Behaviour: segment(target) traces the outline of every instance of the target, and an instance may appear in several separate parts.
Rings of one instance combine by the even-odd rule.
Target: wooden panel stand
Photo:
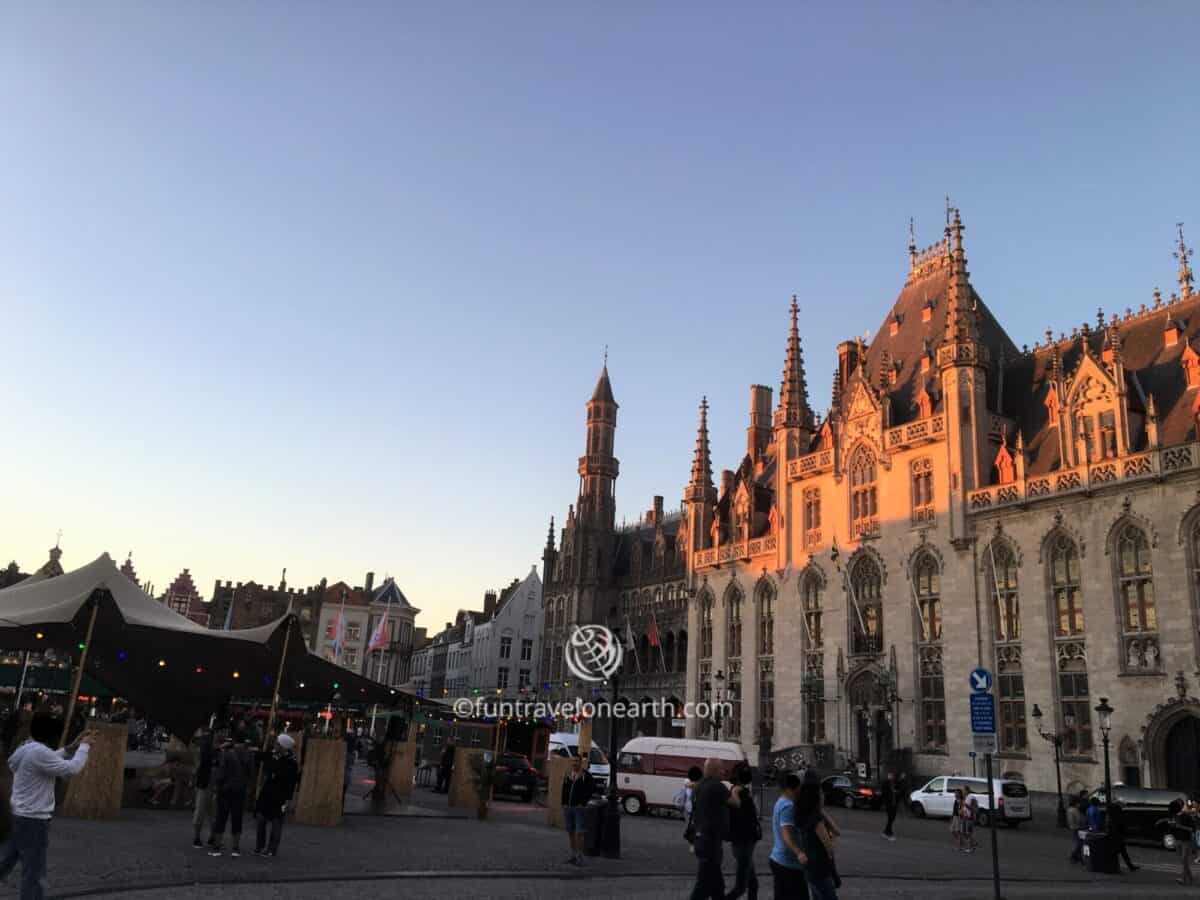
[[[306,743],[303,769],[294,821],[303,824],[322,826],[334,826],[339,825],[342,817],[346,743],[340,738],[320,738],[312,737]]]
[[[394,747],[388,778],[389,785],[398,797],[409,797],[413,789],[416,748],[416,728],[412,726],[409,730],[408,740],[404,742],[397,742]]]
[[[448,806],[479,809],[479,794],[475,782],[475,771],[473,760],[477,758],[481,760],[485,750],[459,747],[455,749],[454,765],[448,799]]]
[[[573,758],[554,756],[549,759],[547,769],[547,824],[552,827],[564,828],[564,819],[562,811],[562,785],[573,763]]]
[[[85,819],[115,819],[119,814],[124,786],[124,764],[128,733],[126,726],[118,724],[94,723],[89,726],[96,734],[96,740],[91,743],[88,760],[81,772],[69,780],[60,815]]]

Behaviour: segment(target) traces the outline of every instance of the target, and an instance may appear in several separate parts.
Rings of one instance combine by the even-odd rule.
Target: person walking
[[[895,838],[893,830],[893,826],[897,813],[899,792],[894,769],[889,771],[882,788],[883,804],[887,818],[883,834],[889,841],[894,842]]]
[[[962,832],[962,793],[960,789],[955,789],[953,795],[954,796],[950,826],[950,830],[957,849],[961,852],[964,846]]]
[[[1192,885],[1194,880],[1191,868],[1194,850],[1194,833],[1200,825],[1200,821],[1194,813],[1192,805],[1175,799],[1169,808],[1170,817],[1168,823],[1180,852],[1181,872],[1177,882],[1182,885]]]
[[[727,789],[721,779],[722,769],[721,762],[713,757],[704,761],[703,777],[695,789],[692,818],[694,826],[693,852],[698,860],[697,878],[690,896],[692,900],[723,900],[725,894],[723,875],[721,870],[723,857],[722,842],[729,837],[730,808],[740,807],[740,800]]]
[[[674,797],[673,802],[674,806],[682,811],[685,821],[690,823],[692,814],[694,793],[695,787],[703,777],[703,773],[700,767],[694,765],[688,770],[687,780]]]
[[[294,751],[295,743],[293,737],[282,733],[276,739],[274,751],[256,753],[257,760],[262,764],[263,782],[256,803],[255,812],[257,824],[255,854],[268,858],[276,857],[279,848],[284,818],[301,775]],[[270,824],[270,838],[267,844],[267,829]]]
[[[736,864],[735,882],[732,890],[725,896],[725,900],[734,900],[745,893],[750,900],[758,900],[758,881],[754,865],[754,852],[756,843],[762,839],[762,830],[752,793],[753,773],[749,766],[743,764],[735,771],[733,793],[738,801],[738,806],[731,810],[729,839]]]
[[[226,740],[214,766],[211,784],[217,794],[217,815],[211,840],[210,856],[219,857],[223,855],[223,840],[226,823],[230,822],[232,843],[230,856],[240,857],[240,839],[248,789],[253,776],[253,757],[246,745],[244,735],[238,734],[236,741]]]
[[[215,813],[216,799],[214,791],[210,788],[212,773],[216,757],[212,733],[206,728],[201,731],[197,748],[194,769],[194,811],[192,821],[194,834],[193,847],[201,850],[204,846],[201,839],[203,827],[207,822],[210,826],[209,846],[213,845],[212,827],[215,823]]]
[[[1123,806],[1119,803],[1112,803],[1109,827],[1110,839],[1115,843],[1115,854],[1119,854],[1118,865],[1119,870],[1120,859],[1124,860],[1125,864],[1130,872],[1137,871],[1140,867],[1131,862],[1125,842],[1126,830]]]
[[[586,827],[585,809],[595,792],[595,781],[588,771],[583,758],[575,755],[571,761],[571,766],[562,784],[561,795],[564,823],[571,854],[565,863],[578,866],[583,866],[582,854]]]
[[[774,879],[774,897],[778,900],[809,900],[809,892],[804,872],[807,857],[802,848],[799,835],[796,830],[795,807],[796,795],[802,784],[797,774],[790,773],[783,776],[780,787],[780,794],[774,806],[772,816],[773,845],[769,857],[769,865]]]
[[[1072,848],[1069,858],[1070,862],[1079,864],[1083,862],[1083,840],[1080,833],[1086,828],[1086,823],[1080,808],[1080,801],[1078,797],[1073,796],[1070,800],[1067,812],[1067,824],[1072,836]]]
[[[93,736],[92,731],[83,731],[75,744],[59,750],[52,749],[61,735],[63,724],[58,717],[41,714],[33,716],[30,726],[30,739],[14,750],[7,761],[13,774],[11,800],[12,822],[7,851],[0,865],[0,881],[8,876],[19,861],[22,867],[20,900],[43,900],[46,889],[49,825],[55,809],[55,778],[77,775],[86,765]],[[71,748],[75,754],[68,758]]]
[[[978,815],[978,800],[965,786],[962,790],[962,800],[960,812],[960,824],[965,853],[974,853],[978,847],[975,837],[975,827]]]
[[[435,793],[448,793],[453,767],[455,751],[455,746],[452,742],[448,742],[444,750],[440,761],[435,789]]]
[[[821,789],[818,781],[814,778],[805,780],[797,793],[795,803],[796,826],[806,858],[804,872],[810,896],[814,900],[837,900],[840,883],[834,856],[834,840],[839,831],[823,811]]]
[[[1099,833],[1104,831],[1105,815],[1104,811],[1100,804],[1098,797],[1093,796],[1090,800],[1086,812],[1086,820],[1087,828],[1089,832]]]

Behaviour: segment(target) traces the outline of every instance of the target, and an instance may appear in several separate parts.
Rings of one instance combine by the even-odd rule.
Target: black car
[[[538,775],[528,758],[519,754],[502,754],[497,761],[495,785],[493,791],[494,795],[504,794],[518,797],[526,801],[532,800],[537,793]]]
[[[1186,795],[1180,791],[1134,787],[1122,784],[1113,784],[1113,802],[1120,804],[1127,837],[1131,839],[1153,841],[1170,850],[1176,849],[1176,839],[1166,824],[1172,803],[1177,801],[1181,804],[1186,801]],[[1104,787],[1099,787],[1089,796],[1098,799],[1103,808],[1105,800]]]
[[[882,790],[878,784],[854,777],[843,775],[832,775],[820,781],[823,800],[826,806],[839,806],[847,809],[862,808],[879,809],[883,803]]]

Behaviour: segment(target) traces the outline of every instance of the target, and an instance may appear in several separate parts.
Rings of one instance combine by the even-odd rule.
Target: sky
[[[62,530],[63,563],[73,569],[105,551],[163,589],[186,566],[207,598],[216,579],[304,584],[392,574],[431,630],[539,562],[551,514],[560,525],[576,493],[586,408],[606,352],[617,402],[618,517],[636,518],[659,493],[675,508],[688,478],[701,395],[708,395],[715,469],[735,467],[743,454],[751,383],[780,384],[791,294],[797,294],[813,406],[827,408],[837,342],[879,328],[906,275],[909,217],[921,246],[940,240],[947,195],[962,212],[971,281],[1019,345],[1140,302],[1175,289],[1175,222],[1200,243],[1200,120],[1194,51],[1200,8],[1190,3],[354,3],[0,3],[0,299],[5,348],[0,355],[0,556],[33,571]]]

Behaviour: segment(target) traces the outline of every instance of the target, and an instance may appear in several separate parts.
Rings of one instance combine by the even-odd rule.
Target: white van
[[[611,772],[609,761],[600,748],[593,742],[590,749],[588,770],[596,783],[597,793],[603,793],[607,788]],[[564,757],[577,757],[579,753],[579,734],[565,732],[551,734],[548,740],[547,759],[557,756]]]
[[[739,743],[660,737],[637,737],[628,742],[618,754],[618,793],[626,813],[633,815],[655,808],[674,809],[674,799],[686,782],[688,770],[694,766],[702,768],[707,757],[723,761],[722,781],[731,781],[734,768],[741,764],[748,764],[745,751]]]
[[[950,818],[953,813],[955,793],[965,786],[978,803],[977,824],[981,827],[988,827],[992,817],[988,801],[988,784],[986,778],[955,776],[940,776],[932,779],[922,787],[910,794],[910,806],[915,815]],[[1033,817],[1028,789],[1023,782],[1007,779],[993,779],[993,790],[997,803],[996,819],[1014,828]]]

